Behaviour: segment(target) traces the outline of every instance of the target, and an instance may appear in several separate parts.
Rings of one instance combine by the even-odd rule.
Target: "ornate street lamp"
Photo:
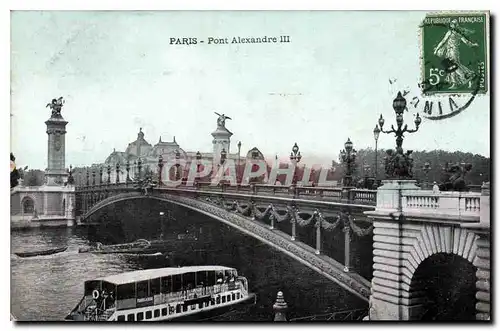
[[[412,150],[408,150],[404,155],[402,146],[404,133],[412,133],[417,132],[422,121],[418,113],[414,121],[416,129],[408,129],[407,123],[404,126],[403,114],[407,104],[406,100],[399,91],[393,102],[393,106],[396,116],[397,129],[396,130],[392,124],[390,131],[384,131],[383,128],[385,121],[381,114],[378,122],[381,132],[386,133],[394,133],[396,137],[396,151],[390,149],[386,151],[387,155],[386,160],[386,174],[388,178],[412,178],[413,174],[412,175],[413,160],[411,157]]]
[[[199,177],[201,162],[202,156],[200,152],[198,150],[196,154],[197,170],[197,175],[195,179],[197,183],[199,181]]]
[[[345,149],[340,151],[340,162],[345,164],[344,187],[348,187],[352,186],[352,176],[355,165],[355,161],[357,153],[355,149],[353,149],[353,144],[350,140],[350,138],[344,144]]]
[[[163,158],[161,154],[159,156],[158,163],[159,173],[158,177],[159,181],[158,186],[161,186],[162,184],[162,170],[164,165],[163,162]]]
[[[126,180],[127,186],[128,184],[131,180],[129,175],[130,169],[130,163],[129,159],[127,159],[126,164],[126,171],[127,175]]]
[[[292,184],[295,185],[297,182],[296,173],[296,169],[297,165],[300,161],[302,157],[297,144],[296,142],[292,148],[292,152],[290,154],[290,159],[292,163],[293,165],[294,163],[294,171],[293,180]]]
[[[238,164],[236,169],[237,169],[236,173],[237,179],[237,183],[240,183],[241,181],[240,177],[239,175],[241,166],[240,164],[241,160],[240,156],[241,146],[241,141],[239,141],[237,145],[238,149]]]
[[[377,123],[373,131],[375,142],[375,184],[378,185],[377,183],[378,177],[378,139],[381,131],[379,128],[378,124]]]
[[[180,174],[179,169],[180,165],[180,161],[179,161],[181,156],[179,150],[176,149],[175,152],[175,165],[176,169],[175,178],[177,180],[179,180],[179,176]]]
[[[142,174],[141,175],[142,167],[142,162],[141,158],[138,158],[137,163],[138,175],[138,179],[140,182],[141,178]]]
[[[107,183],[110,184],[111,182],[111,166],[112,165],[108,164],[107,169],[107,175],[108,175],[107,179]]]
[[[119,184],[120,182],[119,174],[120,172],[120,164],[121,163],[117,162],[116,167],[116,184]]]

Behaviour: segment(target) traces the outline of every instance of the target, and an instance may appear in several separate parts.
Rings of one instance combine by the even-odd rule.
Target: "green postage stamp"
[[[488,91],[489,51],[489,12],[456,12],[452,13],[427,14],[421,26],[421,53],[422,87],[424,95],[439,94],[484,94]]]

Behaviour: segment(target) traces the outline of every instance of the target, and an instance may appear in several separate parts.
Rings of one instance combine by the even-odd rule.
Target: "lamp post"
[[[396,116],[397,129],[396,130],[392,124],[390,131],[384,131],[383,128],[385,121],[381,113],[378,123],[380,127],[380,131],[387,134],[394,133],[396,137],[396,150],[387,150],[388,157],[386,159],[386,174],[388,178],[412,178],[413,176],[412,172],[413,162],[411,155],[412,151],[408,150],[406,154],[403,154],[403,150],[402,146],[404,133],[412,133],[417,132],[422,120],[418,114],[418,112],[414,121],[416,129],[409,129],[407,124],[404,125],[403,114],[407,104],[406,99],[402,96],[401,92],[398,92],[397,96],[393,101],[393,106]]]
[[[425,162],[423,166],[422,165],[422,170],[423,170],[425,174],[425,179],[424,177],[425,182],[423,183],[424,189],[428,189],[429,187],[429,185],[428,174],[431,169],[430,164],[429,162]]]
[[[224,167],[225,162],[227,157],[227,152],[226,152],[224,147],[221,151],[220,156],[220,163],[219,170],[221,166],[223,170],[222,176],[223,175],[225,170]],[[222,183],[221,183],[222,185],[224,184]],[[224,187],[223,185],[222,187]]]
[[[201,161],[202,156],[200,152],[198,151],[197,150],[196,157],[197,167],[197,171],[196,177],[195,179],[197,183],[199,181],[199,177]]]
[[[158,186],[161,187],[162,183],[162,170],[164,165],[163,162],[163,158],[161,154],[159,155],[158,164],[159,172],[158,176],[159,182],[158,181]]]
[[[179,180],[179,176],[180,172],[179,173],[180,161],[180,153],[178,149],[176,149],[175,152],[175,166],[176,170],[175,175],[175,180]]]
[[[109,185],[111,182],[111,164],[108,164],[107,169],[107,184]]]
[[[126,164],[126,172],[127,174],[126,181],[127,186],[128,184],[131,180],[129,175],[130,169],[130,163],[129,159],[127,159]]]
[[[236,174],[237,178],[237,183],[241,183],[240,175],[240,167],[241,169],[240,161],[241,161],[240,157],[241,145],[241,141],[239,141],[237,145],[238,149],[238,162]]]
[[[292,184],[295,186],[297,182],[296,173],[296,169],[297,165],[300,161],[302,157],[298,146],[296,142],[292,148],[292,152],[290,154],[290,159],[292,163],[294,166],[294,171]]]
[[[345,164],[344,187],[348,187],[352,186],[352,175],[355,163],[356,155],[357,151],[353,148],[353,144],[350,140],[350,138],[344,144],[345,149],[340,151],[340,162]]]
[[[379,127],[377,123],[373,131],[375,142],[375,185],[378,185],[378,144],[378,140],[380,133],[381,129],[380,131]]]
[[[120,183],[120,179],[119,175],[120,171],[120,164],[119,161],[116,165],[116,184],[119,184]]]

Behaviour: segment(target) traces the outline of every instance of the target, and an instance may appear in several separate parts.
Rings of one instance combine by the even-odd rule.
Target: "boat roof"
[[[103,281],[111,283],[118,285],[132,283],[152,279],[174,275],[187,273],[191,272],[206,271],[214,271],[233,270],[236,268],[232,268],[223,266],[189,266],[185,267],[181,267],[175,268],[170,267],[166,268],[149,269],[132,271],[114,275],[107,276],[102,278],[93,279],[99,281]]]

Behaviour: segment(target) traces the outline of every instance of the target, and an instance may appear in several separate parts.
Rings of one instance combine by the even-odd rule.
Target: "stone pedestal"
[[[402,209],[402,192],[419,190],[414,180],[384,180],[381,187],[377,188],[377,203],[375,212],[369,212],[365,214],[373,214],[374,220],[374,238],[372,292],[370,299],[369,320],[410,320],[419,318],[423,311],[422,299],[415,296],[416,291],[410,291],[411,277],[409,270],[408,261],[405,261],[405,248],[403,237],[403,225],[398,216]],[[417,266],[411,266],[413,271]]]
[[[376,211],[381,212],[389,213],[396,212],[401,212],[402,208],[402,193],[405,191],[411,191],[420,190],[420,187],[415,185],[416,181],[414,180],[383,180],[381,185],[377,190],[377,198]]]

